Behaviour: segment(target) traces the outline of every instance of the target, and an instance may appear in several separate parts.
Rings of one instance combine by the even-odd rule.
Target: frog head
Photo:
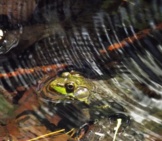
[[[69,72],[64,72],[58,77],[56,77],[56,79],[52,81],[49,85],[50,90],[62,95],[69,97],[72,97],[80,101],[87,103],[89,103],[89,100],[90,92],[93,88],[93,86],[92,82],[91,82],[78,73],[73,71]]]

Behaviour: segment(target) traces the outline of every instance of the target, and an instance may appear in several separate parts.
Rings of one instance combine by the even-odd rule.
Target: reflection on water
[[[77,0],[57,1],[48,0],[28,1],[11,0],[5,1],[1,0],[0,3],[0,97],[0,140],[28,141],[37,140],[57,140],[106,141],[120,140],[127,141],[160,141],[162,137],[162,116],[161,112],[162,106],[162,92],[161,94],[162,76],[162,56],[161,33],[162,25],[161,21],[162,13],[162,2],[159,0],[148,1],[144,0],[119,0],[115,1],[107,0],[103,1],[99,0],[92,0],[82,1]],[[77,74],[69,74],[76,70]]]

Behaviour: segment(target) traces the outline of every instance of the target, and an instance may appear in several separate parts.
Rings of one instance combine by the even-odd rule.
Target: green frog
[[[65,96],[69,98],[73,98],[85,103],[89,104],[90,102],[91,91],[94,89],[94,84],[89,80],[85,78],[81,75],[78,73],[74,71],[70,71],[72,72],[64,72],[58,77],[49,84],[49,89],[52,91]]]

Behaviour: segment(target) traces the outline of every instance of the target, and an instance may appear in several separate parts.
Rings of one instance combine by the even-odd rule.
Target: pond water
[[[111,0],[69,0],[65,1],[61,0],[40,0],[34,1],[28,0],[6,0],[8,1],[1,0],[0,3],[0,141],[31,141],[35,140],[50,141],[134,141],[162,141],[162,75],[162,37],[161,33],[162,27],[162,2],[159,0],[119,0],[115,1]]]

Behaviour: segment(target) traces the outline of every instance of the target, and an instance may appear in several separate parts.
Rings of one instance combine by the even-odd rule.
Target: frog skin
[[[49,88],[50,90],[55,92],[61,95],[67,96],[67,97],[76,99],[82,102],[84,102],[88,104],[90,103],[90,100],[89,100],[92,89],[93,91],[94,85],[91,81],[90,81],[78,73],[74,71],[70,71],[72,72],[64,72],[58,77],[49,84]]]

